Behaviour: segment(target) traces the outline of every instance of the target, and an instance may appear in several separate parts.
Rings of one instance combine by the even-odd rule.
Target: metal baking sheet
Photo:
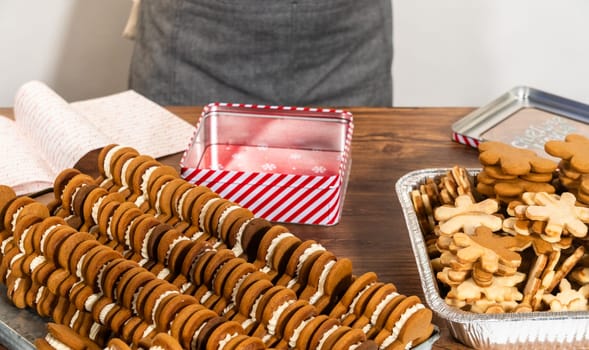
[[[528,86],[518,86],[508,91],[490,103],[470,113],[452,125],[453,137],[455,141],[475,147],[482,141],[499,141],[511,144],[518,147],[532,149],[545,156],[543,146],[546,141],[562,139],[569,133],[589,134],[589,105],[542,91]]]
[[[40,338],[44,338],[46,334],[47,320],[42,318],[30,309],[20,309],[14,306],[9,300],[6,295],[6,287],[3,285],[0,286],[0,344],[10,350],[22,350],[35,349],[34,344],[35,339]]]
[[[475,348],[531,348],[535,349],[544,348],[548,349],[561,348],[589,348],[589,312],[585,311],[573,312],[544,312],[489,314],[478,314],[464,311],[447,305],[440,295],[436,278],[432,269],[424,240],[410,196],[410,191],[416,188],[428,178],[434,178],[445,174],[450,169],[442,168],[433,168],[413,171],[403,176],[396,182],[396,191],[403,210],[425,297],[425,302],[434,312],[447,321],[451,334],[459,341],[464,344]],[[478,169],[467,169],[474,174]]]

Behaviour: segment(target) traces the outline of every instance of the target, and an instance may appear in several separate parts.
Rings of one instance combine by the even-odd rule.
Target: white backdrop
[[[589,1],[585,0],[477,0],[393,0],[394,17],[393,26],[395,53],[393,66],[394,86],[394,103],[398,106],[478,106],[488,102],[516,85],[528,85],[589,104]],[[36,0],[0,0],[0,42],[3,50],[0,54],[0,106],[12,106],[15,90],[23,83],[32,79],[44,80],[69,101],[104,95],[126,89],[129,59],[133,44],[120,36],[130,8],[130,0],[111,0],[89,1],[63,0],[40,1]]]

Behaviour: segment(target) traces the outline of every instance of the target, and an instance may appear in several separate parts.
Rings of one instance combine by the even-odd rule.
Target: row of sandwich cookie
[[[264,247],[276,247],[287,238],[293,240],[294,236],[290,234],[282,227],[278,225],[274,225],[270,231],[275,231],[271,234],[267,234],[261,241],[259,250],[266,253],[259,254],[259,260],[254,262],[258,262],[258,266],[268,267],[263,262],[269,260],[261,258],[269,255],[267,251]],[[211,266],[220,266],[220,264],[227,262],[228,264],[223,266],[224,269],[229,270],[233,270],[235,266],[247,268],[249,272],[255,271],[255,266],[237,263],[236,259],[232,262],[231,253],[225,255],[225,262],[220,262],[220,260],[216,260],[216,263],[212,263]],[[325,251],[325,249],[312,241],[307,241],[299,245],[300,248],[306,247],[304,250],[300,250],[299,254],[294,254],[295,257],[306,256],[313,255],[308,253]],[[317,267],[330,266],[330,263],[325,258],[333,259],[333,254],[327,253],[323,253],[323,262],[313,266]],[[215,300],[215,298],[211,298],[211,294],[205,294],[201,300],[202,302],[206,303],[211,300]],[[246,315],[250,312],[251,306],[252,304],[242,303],[240,304],[244,306]],[[224,254],[211,254],[211,256],[217,255],[213,257],[213,261]],[[289,266],[295,266],[294,261],[298,261],[298,259],[291,259]],[[292,282],[293,278],[282,279],[285,281]],[[231,288],[225,290],[225,294],[230,294]],[[214,293],[221,294],[221,291],[217,288]],[[317,269],[315,275],[319,276],[320,269]],[[373,332],[380,327],[373,327]],[[218,309],[219,313],[223,308],[223,306]],[[318,294],[314,291],[311,296]],[[363,313],[362,309],[360,309],[360,315]],[[250,298],[252,301],[256,299],[255,296],[254,298]],[[227,305],[227,302],[220,304],[223,305]],[[218,301],[217,303],[212,305],[219,305]],[[317,249],[318,246],[321,249]],[[217,282],[220,279],[216,279]]]
[[[135,248],[134,254],[141,253],[140,259],[147,259],[165,263],[164,258],[169,256],[172,248],[182,240],[189,239],[206,240],[214,244],[215,248],[231,247],[235,254],[251,261],[273,277],[272,279],[301,291],[306,284],[308,273],[315,259],[323,253],[322,259],[331,267],[334,263],[335,256],[313,241],[303,242],[283,227],[278,225],[274,226],[262,219],[254,218],[248,210],[235,210],[235,206],[229,201],[217,197],[211,198],[202,206],[199,214],[204,227],[212,227],[216,235],[207,234],[203,230],[195,233],[178,232],[182,227],[183,221],[177,221],[173,227],[164,223],[157,225],[157,220],[142,211],[131,202],[122,202],[120,196],[106,193],[104,189],[93,184],[85,174],[75,174],[74,170],[69,169],[61,173],[67,173],[74,176],[59,176],[55,188],[63,188],[59,199],[62,204],[61,214],[70,224],[72,215],[82,230],[93,230],[100,235],[102,240],[117,249],[126,250]],[[347,270],[339,276],[347,280],[351,275],[351,263],[343,258],[333,270]],[[150,243],[151,249],[147,249],[146,232],[153,242],[159,242],[159,247]],[[332,288],[326,288],[325,295],[332,295]],[[218,222],[222,230],[215,230],[214,222]],[[324,297],[321,301],[324,308],[329,302]],[[189,184],[188,189],[199,189],[199,186]],[[308,287],[306,294],[316,294]],[[310,286],[317,286],[318,281],[314,281]],[[70,212],[66,208],[70,207],[71,202],[73,207]],[[316,300],[324,295],[315,295]],[[61,180],[69,178],[67,183]],[[228,240],[226,245],[222,238]]]
[[[287,232],[279,230],[275,230],[273,235],[266,235],[266,244],[259,244],[263,242],[261,238],[257,244],[252,244],[253,247],[259,246],[263,246],[274,247],[267,250],[263,250],[258,249],[257,252],[254,249],[252,253],[251,249],[249,256],[259,258],[252,262],[258,262],[258,266],[265,265],[262,267],[264,270],[268,270],[268,262],[271,260],[266,258],[267,256],[271,256],[270,252],[281,245],[290,246],[284,243],[291,241],[291,245],[297,245],[297,249],[302,253],[304,247],[304,252],[307,253],[313,252],[316,253],[323,252],[324,258],[327,258],[326,262],[330,262],[334,258],[325,256],[328,255],[320,245],[316,244],[311,241],[303,242],[302,243],[291,234]],[[73,186],[68,190],[64,192],[65,186],[55,186],[59,190],[55,193],[62,193],[67,192],[72,193],[76,193],[75,197],[80,198],[84,197],[84,192],[89,193],[83,189],[85,188],[74,190],[72,189],[79,186]],[[292,276],[281,276],[284,283],[293,283],[294,279]],[[292,267],[298,265],[292,263],[296,259],[291,259],[289,266],[291,266],[291,270],[296,268]],[[257,221],[263,223],[262,227],[267,226],[264,222],[259,219],[253,219],[252,223]],[[76,201],[70,199],[70,204]],[[310,254],[301,254],[304,256],[308,256]],[[314,291],[311,295],[317,295]],[[73,171],[69,173],[75,175]],[[215,256],[217,254],[211,254],[211,256]],[[69,184],[64,181],[62,182],[65,184]],[[70,176],[70,179],[74,177],[76,176]],[[75,205],[74,207],[79,207],[79,205]],[[66,198],[64,202],[68,202]],[[261,254],[255,254],[261,252]],[[280,257],[280,254],[276,255]],[[305,285],[303,282],[301,285]],[[64,177],[61,178],[65,178],[68,176]],[[323,266],[319,264],[317,265]]]
[[[171,324],[170,333],[177,337],[182,336],[181,344],[186,347],[201,348],[201,342],[193,343],[196,339],[193,333],[199,329],[199,323],[194,321],[194,314],[198,311],[200,315],[211,322],[215,318],[214,324],[218,324],[216,329],[225,328],[232,324],[234,331],[238,325],[219,316],[210,310],[195,302],[194,298],[183,295],[164,281],[158,279],[151,274],[140,271],[127,271],[125,275],[133,276],[128,283],[143,283],[140,291],[134,294],[126,292],[127,298],[123,297],[123,306],[128,306],[126,309],[122,309],[108,297],[114,297],[114,289],[120,286],[111,284],[118,279],[115,272],[122,262],[120,256],[116,257],[115,252],[102,245],[97,245],[85,255],[83,265],[87,267],[101,264],[95,260],[103,261],[102,256],[111,255],[113,260],[104,266],[104,271],[101,267],[95,278],[95,273],[86,272],[84,268],[76,270],[85,284],[95,284],[88,279],[102,280],[105,285],[100,288],[101,293],[89,294],[95,291],[96,287],[92,288],[75,283],[62,290],[69,290],[69,298],[74,298],[71,303],[91,312],[95,321],[113,328],[117,328],[122,326],[119,315],[121,310],[127,311],[125,315],[129,315],[128,311],[130,307],[135,314],[141,315],[143,319],[151,317],[155,330],[161,330],[157,327],[162,327],[167,324]],[[332,349],[331,345],[341,348],[347,348],[343,342],[353,345],[366,338],[361,330],[347,327],[332,327],[336,325],[333,320],[329,323],[334,332],[338,328],[338,336],[331,337],[327,335],[319,339],[298,336],[296,346],[300,348],[314,348],[324,343]],[[265,301],[256,301],[265,314],[272,303],[276,304],[278,300],[274,295],[274,291],[278,295],[281,291],[288,290],[284,288],[275,288],[264,293]],[[297,320],[304,321],[305,316],[315,315],[314,309],[307,304],[307,308],[302,308],[306,303],[299,302],[293,309],[293,312],[301,308],[303,312],[298,313],[294,312],[289,315],[288,320]],[[124,334],[125,339],[139,341],[154,331],[143,323],[143,327],[134,332],[134,336],[143,335],[143,337],[130,339],[128,335]],[[317,334],[312,325],[306,325],[301,331],[307,330],[308,333]],[[188,321],[191,328],[187,334],[185,330],[188,324],[182,324],[182,320]],[[288,327],[283,321],[276,324],[277,328]],[[52,245],[53,234],[47,238],[47,245]],[[162,321],[162,317],[174,317],[171,322],[167,318]],[[243,339],[243,333],[236,331],[232,335],[236,333]],[[367,342],[362,346],[370,348],[371,343]],[[305,345],[305,341],[313,341],[310,345]],[[327,321],[325,316],[317,319]],[[316,326],[325,324],[317,321]],[[109,280],[111,288],[106,287]],[[57,253],[61,256],[66,251]],[[68,284],[62,280],[61,285]],[[183,308],[192,304],[191,308]],[[132,324],[125,321],[124,325]],[[130,289],[137,290],[136,286]],[[63,288],[59,287],[56,293]],[[181,308],[181,312],[175,312]],[[261,290],[258,285],[257,290]],[[133,294],[133,298],[128,297]],[[202,330],[198,333],[203,334]],[[159,297],[155,299],[154,295]],[[118,322],[114,323],[116,318]],[[138,320],[135,316],[134,320]]]
[[[42,286],[49,284],[44,290],[51,291],[52,298],[44,297],[36,301],[38,305],[46,305],[58,306],[51,301],[69,299],[69,306],[73,305],[77,307],[77,312],[70,317],[63,316],[55,317],[56,321],[64,322],[82,335],[94,340],[107,339],[103,332],[100,338],[96,338],[97,332],[78,326],[79,320],[85,319],[84,324],[91,324],[91,330],[97,330],[107,326],[112,332],[120,332],[124,341],[135,344],[158,331],[167,331],[178,338],[182,337],[182,345],[186,348],[205,348],[204,343],[216,344],[205,347],[209,349],[217,349],[216,345],[229,334],[245,335],[239,323],[222,318],[212,311],[197,303],[195,298],[180,293],[176,287],[148,272],[132,261],[125,259],[115,251],[88,237],[86,240],[79,241],[71,254],[79,256],[81,250],[86,251],[75,264],[62,258],[52,261],[55,256],[43,256],[47,258],[31,267],[31,279]],[[195,335],[199,328],[195,314],[201,318],[201,324],[206,321],[219,332],[224,329],[228,330],[219,338],[210,336],[201,340]],[[17,265],[11,252],[19,247],[20,243],[13,240],[13,244],[4,244],[3,248],[10,247],[3,257],[3,263],[13,268]],[[61,228],[47,230],[43,246],[51,247],[55,245]],[[19,283],[13,283],[13,288],[21,294],[31,293],[20,278]],[[55,254],[61,257],[66,256],[71,247],[64,241]],[[255,338],[259,348],[266,348],[260,338]],[[80,310],[91,317],[80,318]],[[93,242],[91,248],[85,247],[85,242]],[[90,236],[82,233],[75,233],[69,237],[83,235]],[[75,278],[70,269],[75,265]],[[16,219],[16,224],[21,228],[22,224]],[[64,311],[61,306],[54,309]],[[46,293],[32,293],[39,296]],[[58,316],[54,313],[46,316]],[[64,265],[57,261],[65,261]],[[172,325],[167,330],[166,325]],[[24,277],[23,272],[18,275]],[[204,334],[201,329],[199,335]]]

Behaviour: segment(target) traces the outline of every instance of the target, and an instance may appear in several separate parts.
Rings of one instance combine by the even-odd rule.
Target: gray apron
[[[130,87],[163,105],[202,105],[211,102],[224,102],[306,106],[390,106],[392,102],[392,78],[391,74],[392,50],[391,0],[142,0],[130,75]]]

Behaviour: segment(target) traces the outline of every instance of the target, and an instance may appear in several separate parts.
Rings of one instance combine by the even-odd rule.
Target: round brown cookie
[[[315,254],[319,254],[324,251],[326,251],[324,247],[313,240],[304,240],[290,253],[284,269],[284,272],[276,282],[276,284],[281,285],[288,285],[289,283],[293,284],[295,283],[290,281],[298,278],[298,267],[303,265],[306,259],[308,259],[311,255]]]
[[[95,189],[101,188],[95,184],[89,184],[84,186],[83,186],[74,194],[73,199],[71,205],[72,210],[72,214],[78,216],[83,224],[84,215],[83,208],[89,194]],[[78,226],[79,227],[82,225]]]
[[[384,283],[382,282],[375,282],[368,285],[367,288],[363,289],[360,294],[355,297],[355,305],[350,305],[347,314],[342,321],[342,325],[350,326],[363,314],[367,304],[369,303],[373,295]]]
[[[226,200],[217,195],[213,196],[205,200],[201,201],[197,200],[193,207],[193,220],[196,218],[194,214],[198,215],[197,219],[198,225],[199,230],[207,233],[211,235],[215,234],[210,230],[209,221],[217,206],[223,204]],[[194,210],[199,210],[196,213]],[[199,198],[205,198],[204,196]],[[215,194],[215,192],[210,192]]]
[[[363,329],[369,338],[377,331],[381,329],[375,329],[376,323],[370,321],[374,318],[374,322],[380,314],[374,314],[377,309],[386,298],[393,298],[399,295],[395,286],[390,283],[385,283],[378,288],[372,295],[365,308],[362,314],[360,314],[351,326],[354,328]]]
[[[324,251],[318,256],[313,265],[309,271],[309,273],[306,285],[299,295],[301,299],[309,300],[313,296],[317,290],[319,286],[321,275],[324,274],[324,270],[331,268],[336,261],[337,263],[337,258],[332,252],[328,251]]]
[[[175,221],[170,221],[173,217],[172,198],[177,189],[185,183],[185,180],[179,178],[175,178],[163,184],[161,190],[157,196],[156,194],[156,202],[154,208],[156,213],[156,217],[163,222],[168,222],[169,220],[171,224],[175,224]]]
[[[169,334],[175,338],[180,339],[183,329],[189,318],[198,312],[204,310],[210,311],[203,306],[197,303],[187,305],[179,310],[174,316],[171,322],[169,329]]]
[[[165,297],[161,302],[155,313],[155,323],[158,331],[170,331],[172,323],[175,319],[181,310],[191,305],[198,304],[196,298],[185,294],[180,293],[178,294],[171,294]]]
[[[26,298],[27,292],[31,286],[31,281],[29,278],[25,278],[17,277],[11,274],[11,275],[7,277],[6,286],[7,284],[7,295],[13,304],[18,308],[23,309],[27,307]]]
[[[156,314],[158,309],[161,305],[162,301],[166,296],[175,295],[179,295],[180,293],[179,289],[175,286],[170,283],[166,283],[159,285],[153,289],[151,294],[147,298],[143,306],[143,314],[144,318],[149,324],[153,324],[157,326],[156,322],[157,320]]]
[[[123,340],[119,338],[110,338],[107,343],[106,350],[132,350],[130,346]]]
[[[181,266],[180,271],[181,274],[187,277],[192,281],[192,274],[196,264],[199,260],[200,256],[206,252],[212,249],[212,245],[205,241],[201,241],[197,242],[193,242],[186,254]]]
[[[60,226],[45,236],[44,235],[45,239],[40,243],[44,245],[40,248],[46,257],[55,263],[58,263],[58,256],[61,245],[67,238],[77,232],[74,228],[67,226]]]
[[[130,270],[140,266],[135,262],[127,259],[123,257],[117,258],[107,265],[99,277],[99,288],[102,293],[107,297],[116,300],[117,295],[116,289],[121,278],[123,274]]]
[[[204,283],[205,277],[205,272],[208,266],[210,261],[217,255],[217,250],[212,249],[203,253],[195,262],[193,271],[190,276],[190,281],[196,285],[202,285],[208,288]]]
[[[108,201],[105,199],[101,205],[99,212],[98,221],[98,231],[102,237],[107,238],[105,239],[111,240],[110,233],[109,234],[111,227],[112,217],[115,211],[122,203],[114,200]]]
[[[196,347],[197,340],[208,321],[220,317],[212,311],[208,309],[204,308],[193,313],[187,318],[182,327],[178,339],[180,340],[180,344],[186,349],[192,348],[193,349],[205,349],[202,347]]]
[[[329,320],[334,320],[325,315],[318,315],[308,320],[298,335],[295,346],[294,347],[298,349],[313,349],[310,347],[311,339],[317,332],[322,324]]]
[[[202,279],[202,284],[206,285],[209,289],[213,290],[213,282],[217,275],[219,269],[225,264],[229,261],[236,258],[232,250],[228,249],[219,249],[216,253],[208,262],[203,272]],[[219,295],[222,293],[216,293]]]
[[[267,266],[271,267],[272,271],[275,271],[276,276],[274,280],[280,279],[285,272],[286,266],[291,258],[293,253],[296,249],[302,242],[300,238],[299,238],[294,235],[286,236],[284,239],[280,240],[276,246],[272,254],[271,261],[267,261]]]
[[[110,176],[110,174],[107,174],[105,168],[109,168],[111,163],[111,159],[115,152],[117,148],[120,148],[120,146],[116,144],[110,144],[105,146],[99,151],[97,159],[97,165],[99,177],[100,181],[102,181],[106,178]],[[108,157],[108,162],[107,160]]]
[[[183,350],[178,340],[170,335],[160,332],[155,335],[151,342],[151,347],[162,350]]]
[[[235,210],[241,207],[227,199],[223,199],[215,203],[210,207],[205,216],[204,224],[205,230],[220,239],[222,238],[219,228],[221,217],[226,218],[222,215],[227,211]]]
[[[149,206],[148,212],[154,215],[156,215],[160,209],[160,205],[161,197],[163,190],[168,183],[173,180],[178,178],[178,176],[167,174],[158,177],[149,184],[148,200]]]
[[[361,292],[367,288],[371,284],[377,281],[378,278],[375,272],[367,272],[357,277],[356,277],[352,283],[347,289],[340,299],[338,303],[334,306],[329,315],[331,317],[339,319],[342,316],[348,311],[355,298],[359,296]]]
[[[95,239],[88,239],[80,242],[71,250],[69,257],[63,256],[60,257],[58,253],[58,263],[65,263],[64,259],[67,258],[68,262],[66,263],[68,264],[66,268],[73,274],[79,275],[82,271],[76,271],[78,270],[77,266],[81,259],[92,249],[101,244]],[[75,241],[76,238],[70,238]]]
[[[124,307],[131,310],[132,304],[132,299],[135,293],[145,284],[154,278],[153,274],[141,267],[135,266],[124,273],[117,284],[116,289],[116,300]]]
[[[199,231],[204,231],[203,226],[204,223],[201,223],[201,217],[204,221],[204,217],[206,213],[205,207],[210,201],[210,205],[221,198],[217,193],[210,191],[206,191],[197,197],[192,203],[191,210],[188,221],[192,224],[185,232],[186,236],[191,236],[195,233]]]
[[[52,315],[52,311],[57,303],[59,299],[54,294],[44,287],[40,287],[36,297],[36,311],[39,316],[44,317],[49,317]]]
[[[252,264],[241,258],[232,258],[232,264],[237,264],[234,266],[227,264],[230,269],[227,273],[223,272],[223,278],[222,280],[216,280],[214,286],[215,291],[220,291],[221,295],[226,299],[235,302],[233,299],[234,291],[236,292],[240,285],[239,283],[243,282],[247,276],[257,270]],[[222,274],[218,276],[221,278]]]
[[[53,183],[53,189],[54,197],[48,205],[48,208],[54,216],[62,204],[62,198],[63,192],[66,186],[71,179],[77,175],[81,174],[80,170],[73,168],[67,168],[60,172],[56,177]]]
[[[172,286],[167,287],[168,283],[166,281],[159,279],[154,277],[154,278],[144,284],[142,288],[138,292],[136,299],[134,300],[135,304],[132,309],[138,314],[145,320],[149,320],[145,312],[148,302],[151,308],[159,295],[155,293],[156,289],[162,290],[163,289],[168,290],[172,288]]]
[[[71,178],[64,188],[61,197],[61,207],[60,211],[56,214],[63,217],[74,214],[73,209],[73,205],[75,198],[77,194],[83,187],[87,185],[94,184],[94,179],[89,175],[82,173],[80,173]]]
[[[139,155],[131,159],[130,159],[124,163],[121,169],[121,182],[122,186],[116,190],[124,195],[127,200],[134,201],[134,199],[130,199],[132,192],[132,182],[136,171],[141,167],[145,170],[146,165],[148,167],[158,163],[151,156],[147,155]]]
[[[134,229],[130,231],[130,235],[129,239],[131,244],[131,249],[140,255],[142,250],[144,241],[148,238],[148,234],[150,235],[153,229],[157,226],[161,224],[161,222],[152,216],[144,218],[138,222],[134,225]]]
[[[81,350],[85,349],[92,350],[97,350],[101,348],[93,342],[77,333],[67,326],[51,322],[47,324],[47,334],[45,340],[52,346],[54,346],[53,344],[62,344],[66,347],[75,350]],[[55,346],[57,348],[59,346]]]
[[[45,260],[35,268],[32,272],[31,276],[32,280],[37,282],[43,285],[46,285],[48,277],[56,268],[55,264],[49,260]],[[4,279],[5,275],[0,275],[1,278]],[[9,257],[8,253],[5,257]],[[1,265],[4,266],[4,264]]]
[[[45,258],[39,255],[41,254],[35,253],[31,253],[29,254],[25,253],[24,258],[22,262],[22,270],[24,274],[25,275],[29,278],[31,277],[32,271],[31,264],[40,259],[44,259]],[[35,265],[32,266],[35,267]]]
[[[416,296],[409,296],[401,301],[390,314],[385,323],[383,329],[374,339],[377,344],[384,348],[395,342],[403,346],[418,339],[422,341],[429,337],[433,331],[433,327],[431,323],[432,316],[432,312],[421,304],[420,299]],[[413,308],[418,308],[405,322],[403,326],[397,324],[406,312]],[[391,335],[392,329],[401,327],[396,335]],[[416,341],[414,345],[419,345]]]
[[[266,294],[270,294],[269,290],[262,299],[256,311],[256,319],[261,321],[266,327],[269,333],[273,335],[278,335],[277,328],[281,328],[285,325],[279,323],[281,315],[285,311],[286,307],[296,301],[297,297],[294,291],[282,286],[276,286],[272,288],[279,290],[275,293],[266,299]]]
[[[56,304],[52,314],[51,316],[54,321],[59,324],[69,324],[69,320],[65,320],[66,316],[66,314],[72,305],[69,301],[69,299],[65,297],[59,296]],[[63,321],[67,321],[67,323],[65,322]]]
[[[402,294],[399,294],[392,297],[387,303],[380,314],[376,318],[374,324],[376,329],[384,329],[386,325],[387,320],[391,314],[401,301],[405,300],[408,297]],[[374,315],[371,321],[374,321]],[[371,334],[372,338],[374,337],[374,334]]]
[[[169,269],[176,274],[181,274],[182,265],[189,250],[191,249],[195,242],[188,239],[183,239],[175,242],[172,248],[168,253],[168,256],[166,264]]]
[[[236,285],[232,291],[232,295],[231,298],[234,303],[239,306],[244,302],[247,302],[243,298],[253,284],[258,283],[262,284],[264,286],[272,287],[273,285],[266,274],[258,270],[255,270],[239,279]],[[258,282],[263,280],[267,282]],[[251,295],[251,291],[249,295]],[[255,301],[251,301],[252,303]]]
[[[219,348],[221,345],[223,350],[235,350],[239,344],[250,338],[257,339],[261,345],[260,345],[259,349],[266,349],[265,345],[264,344],[261,339],[257,338],[251,337],[245,334],[236,334],[234,335],[228,336],[227,338],[223,340],[223,344],[219,344]],[[253,347],[252,350],[254,349]]]
[[[359,329],[348,329],[348,331],[344,334],[340,335],[334,342],[323,347],[325,349],[348,349],[359,344],[365,344],[367,340],[366,335]],[[371,344],[366,344],[368,346],[362,350],[374,349],[373,350],[379,349],[374,342],[369,343]]]
[[[111,165],[111,174],[110,181],[112,185],[109,189],[111,191],[119,191],[123,186],[127,186],[126,182],[123,182],[123,175],[126,171],[126,169],[129,165],[132,160],[139,155],[137,152],[132,151],[126,152],[122,149],[118,156],[114,159]]]
[[[36,224],[45,219],[36,215],[26,214],[21,216],[20,216],[14,227],[13,237],[15,243],[19,245],[20,250],[25,253],[30,254],[34,252],[33,241],[34,231],[36,228]]]
[[[282,339],[281,343],[291,348],[295,347],[297,341],[300,333],[299,333],[302,329],[301,327],[309,320],[318,315],[317,310],[311,305],[306,302],[301,300],[297,300],[293,305],[299,304],[302,302],[302,306],[298,307],[286,320],[282,328]]]
[[[92,308],[89,312],[91,313],[92,317],[95,322],[100,322],[101,318],[100,314],[102,313],[103,309],[109,305],[109,304],[113,304],[113,301],[109,298],[104,296],[100,296],[92,306]]]
[[[241,207],[237,207],[239,208],[231,210],[224,214],[226,216],[220,220],[219,230],[221,239],[231,248],[235,247],[237,240],[237,235],[242,224],[254,217],[254,215],[249,209]]]
[[[175,168],[167,165],[160,164],[157,168],[152,171],[145,174],[140,184],[141,192],[143,196],[144,200],[144,204],[141,209],[147,210],[151,210],[155,211],[155,206],[157,199],[157,194],[161,186],[162,182],[158,182],[160,178],[165,177],[170,180],[165,180],[164,184],[174,178],[179,178],[179,174]]]
[[[213,328],[206,338],[204,338],[205,349],[210,350],[217,350],[222,342],[226,339],[230,339],[236,336],[245,334],[245,332],[239,323],[223,318],[223,322],[214,327]],[[210,319],[209,323],[213,321]],[[202,329],[205,331],[206,327]]]
[[[274,225],[265,232],[261,238],[257,248],[255,261],[253,263],[256,267],[261,268],[266,264],[266,258],[268,254],[268,251],[271,246],[274,247],[279,241],[281,239],[287,236],[282,234],[287,234],[292,235],[287,227],[280,225]]]
[[[142,184],[145,177],[147,181],[150,176],[161,164],[157,160],[153,159],[151,160],[143,161],[135,167],[132,176],[129,178],[131,182],[128,182],[129,188],[131,192],[127,199],[134,202],[143,196],[142,189],[143,191]],[[129,164],[132,166],[132,163]]]
[[[224,296],[224,287],[227,282],[227,279],[239,266],[248,263],[243,259],[235,257],[231,251],[232,256],[231,258],[221,263],[215,271],[213,276],[210,282],[211,288],[217,295]],[[225,299],[231,299],[225,297]]]
[[[58,266],[62,267],[68,270],[72,273],[76,273],[75,267],[72,262],[76,264],[81,255],[92,247],[97,245],[98,243],[92,235],[86,232],[72,232],[66,236],[59,247],[55,247],[57,257],[56,261]],[[82,244],[87,241],[94,241],[97,243],[88,243]],[[51,240],[53,243],[55,240]]]
[[[129,319],[133,317],[132,311],[128,309],[121,306],[114,311],[112,316],[110,316],[109,327],[113,332],[113,334],[119,335],[122,331],[123,326]]]
[[[352,328],[346,326],[334,325],[323,334],[320,339],[316,349],[321,350],[334,349],[334,345],[338,340],[349,332],[353,330]],[[363,332],[360,330],[356,329],[355,331]]]
[[[6,211],[12,202],[17,198],[16,194],[12,188],[8,186],[0,185],[0,218],[6,218]],[[5,231],[4,220],[0,220],[0,233]]]
[[[96,219],[98,218],[97,214],[100,203],[103,199],[108,193],[108,191],[101,187],[95,187],[86,195],[85,200],[82,206],[82,212],[81,216],[83,223],[78,230],[88,232],[92,226],[96,225],[97,223],[93,214],[93,211],[95,211]]]
[[[156,260],[158,255],[158,250],[161,239],[165,236],[167,232],[175,230],[172,226],[164,223],[161,223],[153,228],[148,236],[146,235],[144,242],[143,240],[142,256],[147,259]],[[166,247],[162,249],[168,249]],[[147,252],[147,256],[145,255]]]
[[[195,340],[193,336],[192,347],[198,349],[205,349],[209,350],[207,343],[212,333],[219,327],[226,323],[228,321],[224,317],[220,316],[216,316],[206,321],[198,332]]]
[[[58,268],[53,271],[48,277],[46,283],[47,288],[53,293],[57,295],[67,297],[71,288],[78,280],[75,275],[70,274],[67,270],[62,268]]]
[[[138,328],[139,327],[143,324],[145,324],[141,318],[141,317],[137,316],[133,316],[126,320],[125,322],[121,328],[121,330],[120,335],[123,340],[128,343],[131,344],[133,343],[133,336]]]
[[[122,208],[124,204],[127,204],[128,202],[122,204],[118,208],[113,215],[111,226],[111,232],[116,241],[123,245],[127,246],[127,237],[127,232],[130,236],[130,227],[133,222],[138,218],[145,214],[141,210],[135,206],[130,207],[125,210]]]
[[[109,248],[105,247],[99,251],[91,256],[86,258],[83,265],[83,280],[91,287],[98,291],[98,280],[97,278],[102,269],[106,268],[106,265],[118,258],[122,258],[122,255],[118,252]]]
[[[4,230],[11,235],[14,229],[13,224],[17,219],[23,212],[25,207],[34,203],[39,204],[31,198],[26,196],[18,197],[13,200],[7,205],[6,210],[4,214],[3,220],[3,224]],[[3,234],[3,238],[7,235]]]
[[[178,225],[182,225],[184,229],[181,231],[184,231],[192,224],[191,219],[192,208],[194,204],[199,197],[205,193],[211,192],[211,190],[204,186],[194,186],[184,192],[177,200],[176,208],[172,212],[177,213],[179,220]],[[173,199],[176,194],[176,190],[172,197]],[[178,187],[179,190],[182,187]]]
[[[235,315],[234,319],[241,322],[250,318],[250,314],[256,310],[252,310],[255,304],[269,289],[273,287],[272,283],[268,280],[264,279],[257,279],[252,282],[246,281],[242,284],[237,294],[235,303],[238,307],[239,313]],[[255,278],[254,274],[252,274],[245,280],[251,280]]]
[[[273,226],[270,222],[262,218],[253,218],[252,220],[246,221],[240,229],[240,233],[237,235],[236,244],[234,247],[234,251],[238,257],[239,256],[238,251],[244,254],[243,258],[251,262],[256,259],[258,249],[261,240],[265,235],[265,233]]]
[[[172,249],[174,244],[178,243],[178,240],[187,239],[178,231],[169,225],[170,229],[164,233],[157,245],[156,250],[155,258],[160,262],[166,264],[168,260],[168,256]]]
[[[174,225],[181,221],[181,213],[183,201],[186,199],[191,189],[197,186],[187,181],[184,182],[184,183],[177,187],[173,194],[171,198],[171,203],[170,203],[172,211],[172,217],[175,221]]]
[[[301,313],[304,311],[301,309],[310,307],[312,311],[314,308],[307,302],[303,300],[294,300],[291,302],[289,301],[281,312],[277,317],[275,328],[273,333],[277,339],[288,340],[295,328],[287,328],[289,325],[289,323],[297,313]],[[310,314],[305,313],[305,319],[315,315],[315,312],[311,312]],[[298,317],[301,318],[300,314]]]

